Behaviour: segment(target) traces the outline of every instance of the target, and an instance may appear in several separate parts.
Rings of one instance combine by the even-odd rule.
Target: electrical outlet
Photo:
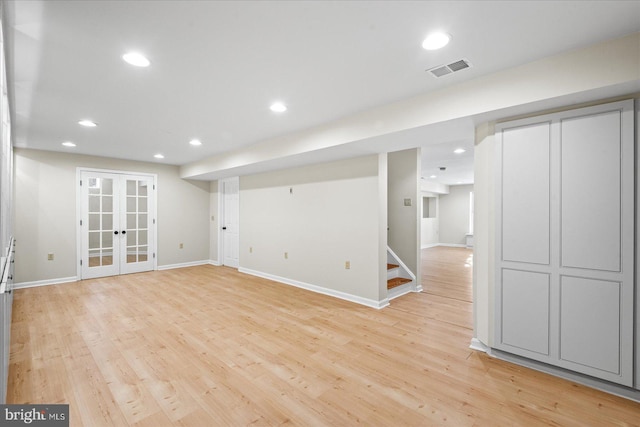
[[[345,269],[350,269],[350,261],[346,261],[345,264]]]
[[[253,248],[251,246],[249,249],[249,253],[252,253],[253,252]]]
[[[54,259],[54,254],[52,253],[48,253],[47,258],[48,261],[53,261]]]
[[[184,246],[183,243],[180,243],[179,246],[180,249],[183,249]]]
[[[215,221],[215,218],[212,214],[211,219],[211,221]]]
[[[284,252],[284,258],[287,259],[288,259],[288,252]]]

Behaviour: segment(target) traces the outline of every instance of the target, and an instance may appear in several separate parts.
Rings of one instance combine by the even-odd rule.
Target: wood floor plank
[[[468,348],[472,335],[471,251],[459,248],[430,248],[422,251],[424,292],[395,298],[387,309],[377,310],[251,276],[224,267],[202,266],[97,279],[62,285],[18,290],[15,294],[8,401],[12,403],[70,403],[71,426],[269,426],[285,424],[307,426],[369,425],[436,426],[640,425],[640,404],[489,357]]]

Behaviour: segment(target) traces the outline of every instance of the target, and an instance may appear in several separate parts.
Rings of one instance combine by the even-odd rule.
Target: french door
[[[132,273],[153,270],[155,265],[155,176],[80,170],[80,221],[79,225],[80,271],[82,279]]]

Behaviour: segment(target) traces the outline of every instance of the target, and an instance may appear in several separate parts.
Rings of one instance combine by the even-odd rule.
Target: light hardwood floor
[[[491,358],[468,348],[471,337],[471,266],[470,250],[435,248],[423,250],[423,293],[406,295],[392,301],[388,309],[376,310],[239,273],[229,268],[206,266],[122,276],[16,291],[13,316],[9,403],[70,403],[71,426],[226,426],[265,425],[338,426],[362,425],[379,426],[532,426],[539,425],[586,426],[639,425],[640,404]]]

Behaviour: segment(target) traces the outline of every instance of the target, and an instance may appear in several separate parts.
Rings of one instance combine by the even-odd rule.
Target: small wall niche
[[[437,201],[437,197],[431,197],[425,196],[422,198],[423,206],[423,213],[422,218],[437,218],[437,206],[436,208]]]

